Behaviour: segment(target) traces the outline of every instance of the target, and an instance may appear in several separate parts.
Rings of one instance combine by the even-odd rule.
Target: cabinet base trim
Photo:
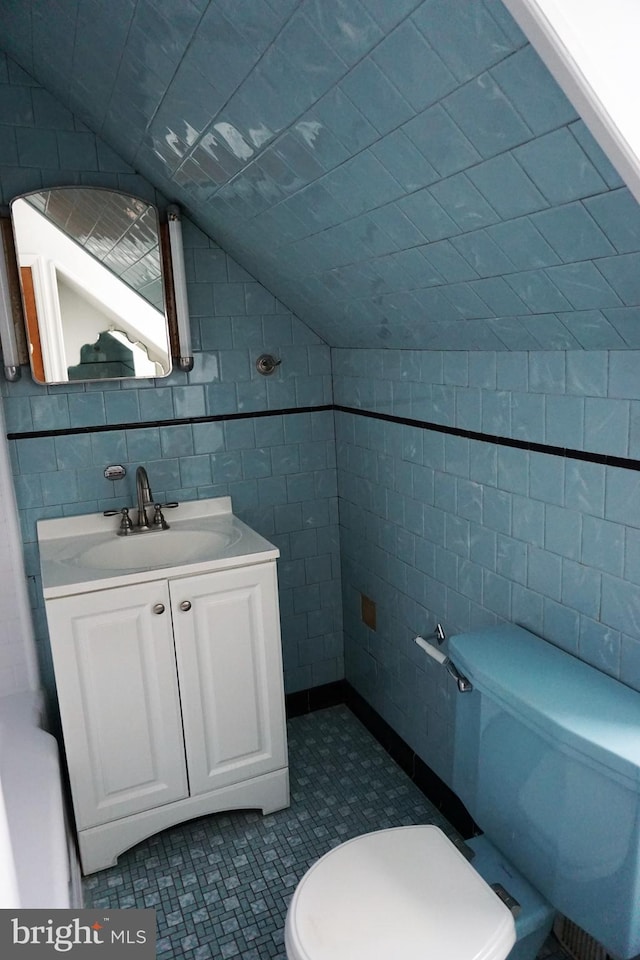
[[[289,803],[289,784],[288,767],[277,771],[217,790],[213,792],[183,799],[105,824],[78,832],[79,848],[83,874],[87,875],[114,865],[121,853],[150,836],[166,828],[194,818],[213,813],[238,809],[259,809],[265,815],[287,807]]]

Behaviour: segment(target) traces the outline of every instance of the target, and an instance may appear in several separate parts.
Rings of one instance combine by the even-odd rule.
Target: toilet
[[[313,865],[298,885],[289,909],[285,929],[285,946],[290,960],[407,960],[478,957],[484,960],[496,960],[507,956],[516,939],[514,920],[509,910],[439,828],[431,825],[394,828],[367,834],[341,844]]]
[[[296,888],[286,917],[285,944],[288,960],[505,960],[533,960],[548,934],[557,910],[580,927],[620,960],[628,960],[640,954],[640,694],[518,626],[498,626],[452,637],[448,653],[458,672],[468,681],[456,695],[453,788],[483,832],[463,852],[434,825],[404,826],[365,834],[340,844],[311,866]]]

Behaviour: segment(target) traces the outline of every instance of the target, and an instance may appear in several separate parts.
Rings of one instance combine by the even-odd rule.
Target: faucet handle
[[[129,533],[129,531],[133,529],[133,523],[130,517],[129,512],[129,508],[125,507],[121,510],[122,516],[120,527],[120,533],[123,534]]]
[[[118,510],[107,510],[102,513],[106,517],[121,515],[121,520],[119,528],[119,535],[126,535],[133,527],[133,523],[129,515],[129,507],[124,507]]]
[[[152,525],[155,529],[162,529],[164,530],[169,529],[169,524],[166,522],[162,513],[162,504],[158,503],[154,503],[154,515]]]

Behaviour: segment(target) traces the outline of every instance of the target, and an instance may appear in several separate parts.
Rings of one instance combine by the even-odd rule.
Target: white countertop
[[[233,515],[230,496],[182,503],[177,508],[164,510],[171,529],[118,537],[120,516],[105,517],[102,513],[37,521],[44,598],[48,599],[155,580],[187,576],[275,560],[279,555],[279,549]],[[128,565],[125,558],[130,547],[132,556],[140,547],[146,554],[148,545],[149,560],[143,566],[138,562]]]

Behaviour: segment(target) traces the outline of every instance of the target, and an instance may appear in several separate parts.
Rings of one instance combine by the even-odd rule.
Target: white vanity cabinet
[[[104,579],[82,584],[80,593],[58,584],[45,599],[65,747],[83,870],[87,874],[115,863],[120,852],[159,830],[195,816],[228,809],[257,808],[266,813],[288,806],[289,796],[282,663],[274,547],[267,560],[213,568],[184,576],[174,569],[169,576],[158,570],[138,574],[136,584]]]

